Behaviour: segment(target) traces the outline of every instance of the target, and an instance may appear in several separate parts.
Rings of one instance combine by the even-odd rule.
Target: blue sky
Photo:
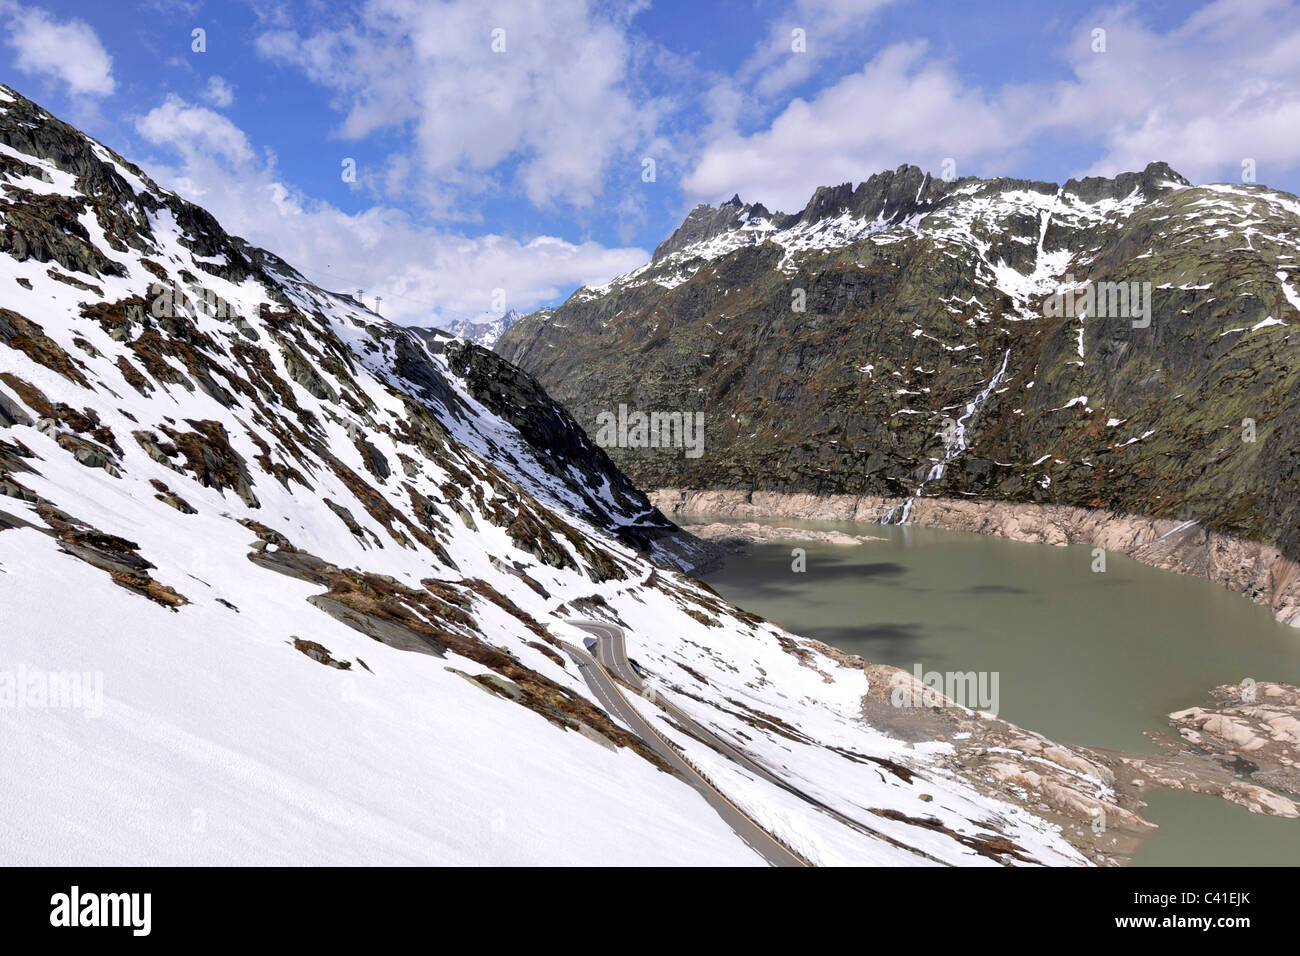
[[[1295,192],[1300,174],[1300,8],[1272,0],[1119,5],[1010,0],[996,4],[902,0],[706,0],[607,4],[586,0],[369,0],[352,4],[317,0],[147,0],[137,3],[1,0],[3,80],[144,166],[155,178],[209,208],[231,231],[272,249],[328,287],[383,296],[386,316],[418,325],[483,314],[502,290],[507,307],[527,310],[560,301],[583,282],[599,282],[639,265],[694,204],[741,197],[796,211],[816,186],[855,180],[908,161],[935,172],[951,157],[959,175],[1004,175],[1060,182],[1073,175],[1117,173],[1161,158],[1197,182],[1241,179],[1244,161],[1253,160],[1258,181]],[[646,159],[655,161],[653,182],[643,179]]]

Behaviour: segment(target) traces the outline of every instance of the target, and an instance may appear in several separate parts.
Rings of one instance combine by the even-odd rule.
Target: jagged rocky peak
[[[1135,200],[1131,207],[1154,199],[1171,190],[1192,185],[1165,162],[1153,162],[1140,172],[1124,172],[1112,178],[1096,177],[1069,180],[1064,186],[1051,182],[1002,177],[987,179],[971,177],[949,180],[935,177],[915,165],[906,164],[874,174],[855,186],[850,182],[817,188],[803,209],[796,213],[771,212],[760,203],[744,204],[738,194],[719,206],[697,205],[673,234],[656,248],[651,263],[656,265],[682,252],[708,259],[738,246],[773,239],[783,244],[788,237],[799,247],[839,245],[884,228],[901,225],[919,227],[931,213],[942,213],[941,221],[965,218],[964,207],[973,201],[1015,196],[1002,210],[1007,216],[1037,215],[1039,210],[1026,208],[1026,195],[1044,197],[1028,205],[1042,204],[1063,193],[1084,206],[1100,206],[1107,201]]]
[[[857,219],[896,223],[929,209],[949,191],[949,184],[942,180],[936,180],[917,166],[905,164],[892,171],[887,170],[874,174],[854,188],[850,182],[834,187],[819,187],[803,210],[793,221],[811,224],[847,213]]]
[[[658,261],[684,249],[707,241],[717,236],[742,226],[748,219],[749,207],[741,205],[738,196],[716,208],[705,203],[697,205],[673,234],[655,249],[652,261]]]
[[[1100,177],[1086,177],[1082,179],[1070,179],[1063,187],[1064,192],[1076,195],[1085,202],[1095,202],[1106,199],[1120,200],[1128,197],[1137,189],[1144,200],[1152,199],[1172,189],[1192,186],[1191,182],[1170,167],[1167,162],[1150,162],[1141,172],[1124,172],[1112,178]]]
[[[874,174],[855,187],[851,182],[816,188],[805,207],[797,214],[770,213],[761,204],[743,205],[737,195],[717,208],[704,204],[697,206],[670,239],[657,248],[655,259],[753,219],[758,213],[769,219],[778,231],[798,225],[811,225],[847,214],[854,219],[895,224],[966,197],[1025,191],[1050,196],[1064,190],[1085,202],[1127,198],[1136,192],[1146,201],[1170,190],[1193,185],[1165,162],[1151,162],[1143,171],[1121,173],[1113,177],[1089,177],[1069,180],[1064,186],[1052,182],[1003,177],[990,178],[968,177],[952,180],[938,178],[910,163]]]
[[[744,204],[738,194],[716,207],[706,204],[697,205],[673,234],[656,248],[652,261],[657,262],[685,249],[705,243],[725,233],[737,230],[746,230],[756,235],[800,225],[812,225],[848,212],[853,218],[897,222],[931,206],[945,191],[946,184],[933,179],[916,166],[904,165],[895,170],[875,174],[855,188],[851,183],[817,188],[802,211],[792,214],[770,212],[762,203]]]

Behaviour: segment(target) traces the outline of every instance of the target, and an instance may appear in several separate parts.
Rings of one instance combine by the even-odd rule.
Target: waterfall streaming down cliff
[[[999,370],[980,393],[967,405],[964,413],[957,419],[953,428],[946,430],[944,455],[930,470],[910,497],[881,516],[879,523],[886,524],[895,523],[904,525],[908,520],[913,502],[922,496],[926,484],[941,477],[945,472],[947,464],[967,449],[967,424],[993,391],[1006,377],[1010,353],[1009,348],[1005,353]]]

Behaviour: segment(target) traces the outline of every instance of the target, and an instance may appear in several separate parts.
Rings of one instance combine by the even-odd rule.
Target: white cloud
[[[243,131],[227,118],[207,108],[190,104],[175,94],[170,94],[163,103],[136,121],[136,129],[151,143],[168,146],[180,153],[188,163],[195,164],[206,158],[216,157],[233,164],[245,164],[253,158],[252,149]]]
[[[305,34],[275,29],[259,37],[258,49],[272,60],[297,66],[312,80],[330,88],[347,112],[339,134],[354,140],[391,126],[411,129],[411,183],[435,209],[453,209],[466,195],[492,191],[502,186],[518,188],[535,204],[589,205],[601,191],[611,164],[645,139],[654,113],[633,103],[626,86],[632,52],[624,21],[595,9],[585,0],[552,0],[546,4],[516,0],[486,6],[474,0],[461,0],[433,5],[412,0],[372,0],[364,5],[354,25]],[[505,45],[504,52],[493,52],[494,37]]]
[[[1104,146],[1103,154],[1086,169],[1087,173],[1109,175],[1162,158],[1194,181],[1238,176],[1243,158],[1257,159],[1261,178],[1300,166],[1300,139],[1295,133],[1300,115],[1300,8],[1285,0],[1217,0],[1192,13],[1184,23],[1162,34],[1145,26],[1132,10],[1119,8],[1098,21],[1107,31],[1107,53],[1094,55],[1085,44],[1089,29],[1081,28],[1069,54],[1075,78],[1052,89],[1046,125],[1059,131],[1079,130]]]
[[[938,168],[945,157],[963,158],[1003,149],[1012,135],[998,109],[977,90],[966,89],[949,66],[936,62],[923,62],[924,42],[891,45],[880,53],[861,71],[845,77],[810,100],[794,99],[764,130],[747,136],[732,132],[705,148],[683,184],[688,193],[715,201],[736,192],[774,208],[793,212],[802,208],[816,186],[863,180],[873,173],[909,161]]]
[[[786,11],[771,22],[765,41],[754,51],[737,78],[741,85],[752,85],[755,95],[761,98],[770,97],[807,79],[820,69],[824,69],[850,48],[860,47],[867,29],[880,9],[891,4],[895,0],[794,0]],[[795,30],[800,31],[801,52],[795,52]]]
[[[50,77],[65,83],[73,95],[105,96],[114,92],[116,84],[112,74],[112,60],[93,29],[84,21],[77,19],[58,21],[42,10],[10,3],[0,5],[0,16],[5,17],[8,34],[5,41],[16,51],[15,66],[23,72],[37,76]]]
[[[966,81],[951,62],[930,58],[921,41],[896,44],[876,54],[861,71],[835,78],[809,100],[793,99],[754,132],[741,132],[745,113],[739,102],[754,93],[720,84],[712,93],[714,128],[683,183],[688,196],[715,202],[735,192],[777,208],[800,209],[815,187],[861,178],[908,161],[936,171],[945,157],[955,158],[958,174],[1006,174],[1024,155],[1043,155],[1064,148],[1073,152],[1075,168],[1041,170],[1042,176],[1113,175],[1163,159],[1194,181],[1238,177],[1243,159],[1256,159],[1261,182],[1300,166],[1300,7],[1283,0],[1214,0],[1164,32],[1146,26],[1140,12],[1128,7],[1105,8],[1082,18],[1059,53],[1069,79],[986,88]],[[797,79],[792,66],[758,56],[749,83],[784,86]],[[1092,53],[1092,29],[1106,29],[1106,53]]]
[[[146,164],[160,182],[213,213],[227,230],[276,253],[323,287],[346,293],[365,288],[367,304],[382,295],[384,316],[404,324],[435,325],[457,318],[477,318],[492,307],[494,289],[505,289],[507,307],[527,311],[564,293],[576,285],[601,283],[646,261],[649,253],[639,248],[608,248],[593,242],[574,243],[546,236],[523,240],[500,235],[469,236],[419,225],[403,210],[378,205],[355,215],[303,195],[280,181],[273,160],[260,158],[239,129],[218,114],[172,96],[136,123],[144,137],[177,153],[179,164]]]
[[[207,84],[201,95],[206,101],[219,108],[226,108],[232,105],[234,101],[233,89],[224,78],[218,75],[212,75],[209,79]]]

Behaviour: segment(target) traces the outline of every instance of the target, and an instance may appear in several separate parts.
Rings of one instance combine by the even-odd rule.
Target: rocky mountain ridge
[[[695,209],[646,265],[599,287],[579,289],[560,308],[516,323],[495,350],[535,375],[592,435],[599,414],[614,409],[702,411],[706,420],[705,452],[691,459],[661,448],[609,447],[610,456],[642,487],[855,496],[904,502],[878,518],[899,521],[917,495],[1084,508],[1194,522],[1209,531],[1276,545],[1290,561],[1300,557],[1300,363],[1297,358],[1300,199],[1255,183],[1195,186],[1161,162],[1139,172],[1053,184],[1003,179],[935,179],[913,166],[879,174],[859,185],[819,188],[801,212],[785,216],[739,201]]]

